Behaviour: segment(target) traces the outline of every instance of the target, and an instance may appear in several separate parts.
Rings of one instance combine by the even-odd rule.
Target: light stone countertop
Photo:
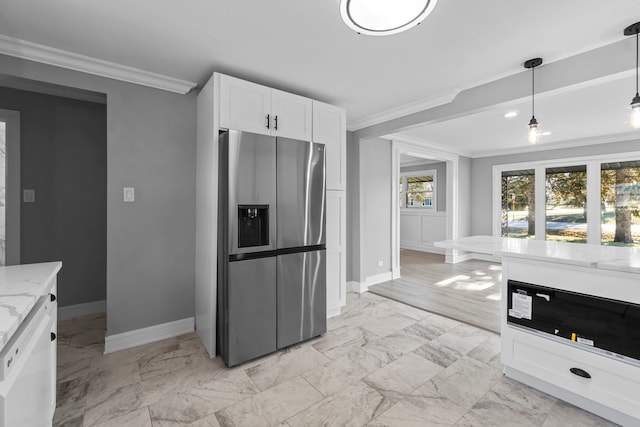
[[[433,245],[441,248],[462,250],[470,252],[488,254],[499,257],[505,257],[520,258],[605,269],[635,273],[640,274],[640,248],[619,247],[596,245],[509,238],[479,235],[437,242]]]
[[[27,316],[39,298],[49,291],[48,287],[62,266],[62,262],[47,262],[49,263],[28,264],[4,267],[0,267],[0,352]]]

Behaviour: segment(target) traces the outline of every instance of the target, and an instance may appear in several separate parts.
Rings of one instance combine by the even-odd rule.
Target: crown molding
[[[355,131],[384,122],[408,115],[414,113],[450,103],[458,94],[460,90],[454,90],[435,97],[424,98],[417,101],[400,106],[353,121],[348,123],[347,129],[350,131]]]
[[[470,153],[459,150],[453,150],[449,147],[439,145],[423,139],[407,136],[398,133],[396,134],[392,134],[386,135],[381,138],[389,139],[393,141],[416,146],[432,150],[434,153],[433,159],[440,160],[437,154],[450,155],[454,155],[468,157],[472,157]]]
[[[55,48],[10,37],[0,34],[0,53],[11,56],[100,76],[181,94],[185,94],[192,90],[198,83],[178,79],[159,74],[98,59]]]
[[[470,157],[475,158],[493,157],[498,156],[536,152],[570,148],[575,148],[593,145],[632,141],[640,140],[640,137],[636,130],[622,133],[583,138],[579,138],[555,142],[542,143],[515,148],[493,150],[477,152],[472,153]]]

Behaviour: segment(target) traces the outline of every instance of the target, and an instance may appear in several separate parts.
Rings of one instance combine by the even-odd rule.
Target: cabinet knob
[[[51,332],[51,341],[55,341],[57,336],[56,335],[54,332]]]
[[[266,121],[267,119],[266,124],[266,128],[269,129],[270,129],[270,114],[267,114]]]
[[[582,369],[573,367],[574,368],[570,368],[570,372],[578,376],[589,379],[591,376],[589,373]]]
[[[50,301],[52,302],[56,301],[57,297],[56,299],[56,295],[52,294],[50,294]]]

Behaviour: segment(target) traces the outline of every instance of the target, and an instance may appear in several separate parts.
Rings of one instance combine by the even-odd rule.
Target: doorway
[[[20,112],[0,108],[0,266],[20,264],[20,135]]]

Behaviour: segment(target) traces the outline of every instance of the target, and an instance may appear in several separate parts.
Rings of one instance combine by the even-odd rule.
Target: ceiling
[[[441,0],[433,12],[421,25],[401,34],[384,37],[357,35],[340,20],[339,0],[279,0],[271,3],[263,0],[193,0],[186,2],[162,0],[108,1],[64,0],[0,0],[0,34],[164,75],[203,84],[215,70],[345,107],[352,130],[425,108],[436,100],[450,100],[460,91],[522,72],[523,61],[541,55],[547,64],[620,41],[623,28],[640,19],[637,0],[591,0],[485,1]],[[608,88],[594,86],[540,98],[535,111],[542,128],[553,132],[540,145],[572,140],[588,136],[624,133],[615,124],[625,120],[626,108],[633,95],[633,78],[613,80]],[[475,156],[493,150],[517,149],[522,146],[530,113],[527,99],[517,102],[402,132],[410,137],[445,146],[450,150]],[[508,121],[501,116],[506,108],[519,110],[521,115]]]

